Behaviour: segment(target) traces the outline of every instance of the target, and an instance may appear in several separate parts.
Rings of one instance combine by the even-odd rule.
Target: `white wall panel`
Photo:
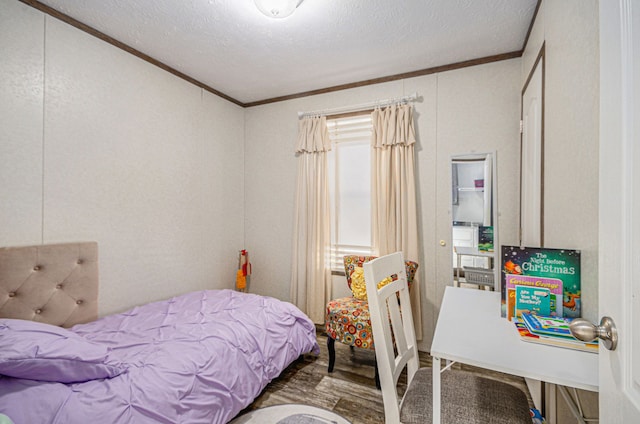
[[[599,63],[598,6],[595,0],[584,1],[576,0],[567,1],[543,0],[532,33],[523,55],[521,85],[524,86],[541,46],[545,42],[544,183],[544,245],[548,247],[581,249],[581,263],[583,317],[598,323],[598,212],[598,193]]]
[[[599,322],[598,311],[598,215],[599,115],[599,57],[598,2],[594,0],[584,1],[572,0],[568,1],[551,1],[545,3],[545,49],[546,67],[545,90],[545,157],[544,238],[546,246],[581,249],[582,296],[583,316],[594,322]]]
[[[47,98],[45,113],[45,238],[47,242],[70,238],[98,240],[101,248],[102,313],[196,289],[207,288],[231,288],[234,280],[236,251],[242,247],[242,194],[243,113],[238,107],[204,94],[200,89],[101,41],[48,17],[46,82]]]
[[[438,310],[435,306],[439,305],[436,299],[439,284],[437,282],[438,268],[443,265],[438,262],[438,251],[443,248],[439,246],[439,241],[436,229],[436,217],[440,208],[436,200],[436,182],[441,178],[438,174],[437,160],[438,140],[437,126],[438,114],[438,74],[409,79],[404,82],[404,90],[408,93],[417,92],[422,100],[414,104],[417,143],[416,152],[417,204],[419,205],[418,222],[420,232],[419,243],[422,256],[419,260],[420,265],[419,273],[422,283],[422,301],[423,341],[419,344],[419,348],[424,351],[430,350]]]
[[[438,263],[434,303],[437,315],[446,285],[450,285],[452,280],[452,234],[450,225],[452,221],[451,204],[451,156],[461,154],[495,152],[497,161],[498,240],[493,241],[496,247],[502,244],[518,244],[518,189],[519,165],[520,59],[504,61],[438,74],[437,146],[436,153],[437,210],[435,228],[438,240],[446,240],[446,248],[438,248],[437,255]]]
[[[29,131],[32,124],[37,130],[37,141],[15,149],[21,161],[15,167],[25,175],[23,184],[38,187],[36,203],[10,199],[6,206],[21,216],[36,216],[37,240],[20,232],[5,244],[21,244],[92,240],[98,241],[100,252],[100,315],[123,310],[135,305],[198,289],[234,287],[238,249],[243,248],[243,201],[244,110],[102,41],[35,10],[26,8],[40,20],[34,29],[18,24],[14,29],[16,41],[28,37],[31,30],[39,34],[47,50],[40,52],[40,64],[22,64],[25,73],[42,72],[44,59],[44,80],[34,86],[45,96],[29,115],[20,112],[15,131]],[[20,41],[8,42],[10,49],[21,49]],[[20,80],[15,69],[2,72]],[[36,157],[36,165],[25,159],[32,155]],[[13,196],[18,187],[15,182],[9,191]],[[13,107],[2,100],[2,107]]]
[[[40,243],[42,238],[42,135],[44,16],[31,8],[14,0],[0,0],[0,246],[30,244]]]

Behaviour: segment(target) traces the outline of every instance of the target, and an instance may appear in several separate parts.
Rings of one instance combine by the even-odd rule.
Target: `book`
[[[581,301],[580,251],[568,249],[540,248],[509,246],[501,246],[500,266],[501,270],[501,313],[503,317],[513,318],[515,314],[515,286],[520,285],[526,285],[549,288],[551,292],[549,316],[575,318],[581,316]]]
[[[573,339],[550,336],[548,337],[538,335],[531,333],[526,325],[517,318],[516,317],[513,321],[521,339],[526,342],[541,344],[558,347],[583,351],[594,353],[598,353],[598,344],[597,340],[590,342],[583,342],[574,338]]]
[[[534,315],[532,314],[525,313],[521,315],[521,320],[527,327],[529,331],[537,335],[561,337],[574,339],[569,329],[570,320],[565,318],[560,318]]]
[[[506,295],[507,301],[506,308],[506,316],[510,321],[514,317],[519,317],[523,310],[517,310],[516,301],[516,289],[521,286],[534,288],[545,289],[549,289],[549,310],[539,311],[528,310],[523,312],[536,312],[540,315],[551,316],[563,316],[562,300],[563,292],[563,284],[561,280],[554,278],[549,278],[518,275],[512,275],[510,274],[506,276]]]
[[[534,287],[522,285],[515,286],[516,291],[515,302],[515,317],[519,316],[525,313],[546,316],[550,316],[551,306],[551,293],[549,289],[544,287]]]

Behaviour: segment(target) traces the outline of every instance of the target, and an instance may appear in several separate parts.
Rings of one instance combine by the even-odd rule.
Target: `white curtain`
[[[330,211],[327,166],[327,152],[332,149],[325,117],[310,117],[300,120],[296,153],[298,157],[298,169],[296,199],[294,215],[294,232],[292,262],[291,301],[311,318],[313,322],[319,324],[324,323],[325,307],[331,296],[330,245]]]
[[[372,145],[372,207],[373,245],[379,249],[378,255],[384,255],[398,251],[402,251],[406,260],[413,260],[423,267],[424,263],[419,256],[414,155],[415,133],[413,119],[413,109],[412,105],[392,105],[384,109],[375,109],[372,115],[373,126]],[[417,274],[410,295],[415,329],[417,339],[422,340],[421,297],[419,280]]]

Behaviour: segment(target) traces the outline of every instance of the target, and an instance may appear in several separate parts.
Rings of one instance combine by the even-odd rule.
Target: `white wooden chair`
[[[429,368],[419,368],[419,360],[403,256],[401,251],[368,262],[363,265],[375,345],[375,349],[383,398],[386,424],[405,423],[431,423],[433,398],[431,387],[433,371]],[[524,392],[507,383],[478,376],[470,372],[455,370],[443,372],[441,398],[442,402],[441,415],[443,424],[484,424],[488,423],[503,424],[531,424],[528,402]],[[405,366],[407,370],[407,388],[401,399],[398,395],[397,382]],[[378,289],[378,283],[391,276],[393,281]]]

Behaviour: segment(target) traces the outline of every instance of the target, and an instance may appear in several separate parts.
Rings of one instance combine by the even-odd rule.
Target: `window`
[[[371,223],[371,147],[372,123],[370,114],[326,120],[332,142],[332,149],[328,156],[328,166],[331,203],[331,271],[344,271],[343,256],[348,254],[369,255],[373,254]]]

